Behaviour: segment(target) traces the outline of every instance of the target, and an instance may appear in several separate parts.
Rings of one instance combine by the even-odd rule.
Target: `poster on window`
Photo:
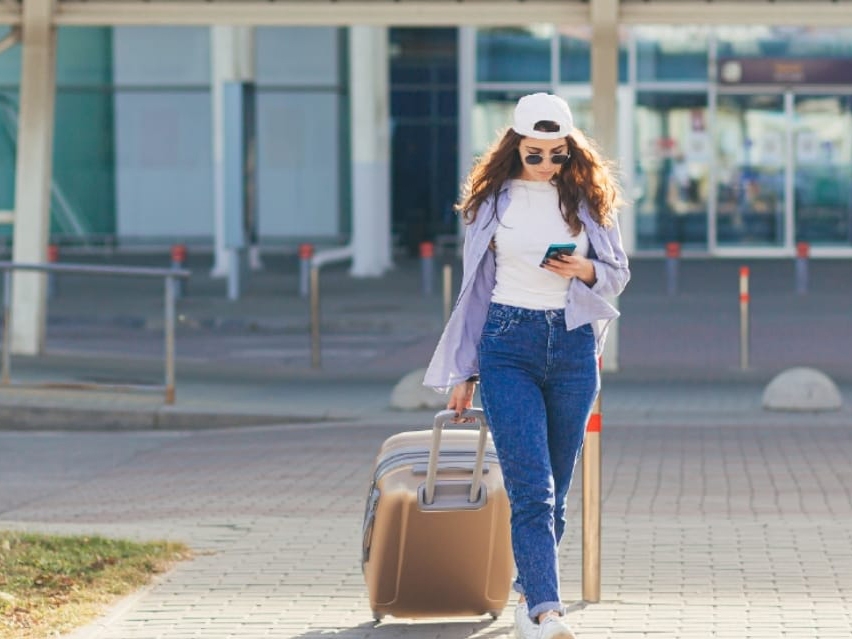
[[[784,165],[783,140],[781,132],[766,132],[761,140],[760,151],[760,161],[762,165],[775,167]]]
[[[799,164],[810,164],[819,162],[819,143],[815,134],[809,131],[800,131],[796,137],[796,159]]]

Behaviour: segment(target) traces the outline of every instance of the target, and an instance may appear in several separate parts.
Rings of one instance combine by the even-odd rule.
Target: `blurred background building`
[[[632,202],[623,213],[624,238],[632,255],[661,253],[668,242],[681,242],[684,251],[721,256],[793,255],[797,241],[809,242],[815,255],[852,256],[852,28],[744,26],[639,26],[618,28],[617,151],[624,187]],[[151,246],[179,241],[210,247],[215,236],[212,74],[213,29],[203,26],[58,27],[57,84],[50,212],[51,241],[69,245]],[[552,91],[567,98],[579,127],[592,131],[591,26],[538,25],[511,27],[386,28],[390,153],[390,231],[394,247],[414,253],[420,241],[455,237],[459,226],[453,211],[461,180],[473,158],[509,120],[514,101],[525,92]],[[251,46],[256,134],[253,229],[259,246],[272,250],[308,241],[324,244],[345,244],[352,231],[350,28],[342,27],[261,27],[253,28]],[[0,210],[14,209],[21,48],[17,45],[0,54]]]

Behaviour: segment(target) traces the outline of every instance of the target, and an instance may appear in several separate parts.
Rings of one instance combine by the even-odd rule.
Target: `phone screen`
[[[572,243],[566,244],[551,244],[548,248],[542,260],[543,261],[549,258],[555,257],[558,255],[572,255],[574,250],[576,249],[576,244]]]

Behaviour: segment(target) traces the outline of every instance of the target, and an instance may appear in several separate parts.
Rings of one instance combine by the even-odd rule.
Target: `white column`
[[[211,43],[211,81],[214,188],[214,263],[211,275],[215,277],[224,277],[229,274],[231,254],[225,244],[224,116],[222,105],[222,86],[224,82],[235,81],[252,81],[255,76],[254,27],[213,26],[210,31]]]
[[[388,35],[385,27],[355,26],[349,29],[349,67],[352,181],[352,236],[353,258],[351,274],[356,277],[380,276],[392,267],[390,220],[390,169],[388,49]]]
[[[463,184],[471,169],[474,157],[473,140],[473,113],[476,102],[476,27],[459,27],[458,32],[458,158],[459,184]],[[458,235],[458,256],[462,256],[464,231],[465,226],[462,216],[458,215],[457,231]]]
[[[594,136],[606,158],[613,159],[618,158],[618,115],[616,103],[618,87],[618,18],[619,0],[596,0],[590,3],[592,28],[591,67],[592,89],[592,106],[594,126]],[[603,370],[608,371],[618,370],[618,321],[611,326],[609,331],[607,345],[603,355]]]
[[[56,33],[51,23],[54,6],[53,0],[27,0],[22,6],[22,54],[17,153],[13,261],[34,263],[45,261],[50,227],[50,187],[52,176],[52,155],[55,95]],[[45,336],[47,279],[44,274],[16,272],[13,279],[12,352],[20,354],[35,355],[43,352]]]
[[[617,130],[619,159],[621,184],[626,196],[632,194],[635,181],[634,156],[635,152],[633,135],[634,131],[633,120],[635,109],[635,94],[632,87],[619,88],[618,109],[618,122],[625,124]],[[632,255],[636,248],[636,213],[634,204],[629,200],[619,211],[619,220],[624,248],[628,255]]]

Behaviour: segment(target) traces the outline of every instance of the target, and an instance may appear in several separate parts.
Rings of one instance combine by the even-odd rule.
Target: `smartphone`
[[[570,256],[576,248],[576,244],[572,243],[566,244],[551,244],[548,248],[542,260],[542,263],[549,258],[554,258],[560,255]]]

